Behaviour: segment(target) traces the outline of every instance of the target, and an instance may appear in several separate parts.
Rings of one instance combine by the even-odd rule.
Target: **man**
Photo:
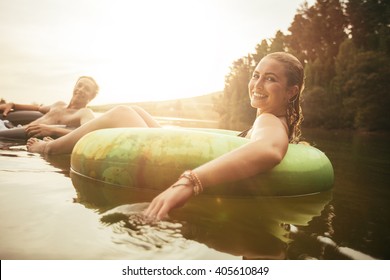
[[[48,136],[56,138],[65,135],[75,128],[94,118],[94,115],[92,111],[86,107],[90,101],[94,99],[99,90],[99,87],[95,80],[91,77],[85,76],[81,76],[77,81],[74,88],[72,97],[69,104],[60,101],[48,106],[29,105],[10,103],[0,104],[0,111],[2,111],[2,119],[6,120],[11,117],[12,113],[10,112],[25,111],[35,111],[38,113],[42,113],[43,115],[19,129],[10,129],[0,131],[0,137],[19,138],[34,137],[43,137]]]

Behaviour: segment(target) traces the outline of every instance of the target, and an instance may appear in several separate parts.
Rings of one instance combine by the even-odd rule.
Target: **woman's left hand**
[[[190,199],[194,192],[193,187],[189,185],[181,185],[173,187],[173,185],[161,193],[156,197],[153,200],[145,211],[144,214],[147,218],[160,220],[166,217],[171,209],[181,207]]]

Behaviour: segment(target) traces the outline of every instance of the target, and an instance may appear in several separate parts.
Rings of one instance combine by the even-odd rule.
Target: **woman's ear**
[[[292,86],[289,91],[288,93],[288,97],[290,101],[295,100],[299,92],[299,88],[296,84],[295,86]]]

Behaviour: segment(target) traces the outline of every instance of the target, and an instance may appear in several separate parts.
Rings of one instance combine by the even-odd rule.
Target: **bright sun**
[[[93,57],[89,71],[98,79],[102,92],[94,103],[130,102],[144,100],[165,100],[200,95],[223,89],[224,77],[234,56],[233,52],[237,49],[237,56],[240,51],[239,47],[234,45],[234,40],[228,43],[228,48],[222,37],[227,37],[220,32],[227,29],[220,26],[227,20],[215,17],[216,13],[212,6],[206,7],[207,1],[198,6],[196,2],[187,7],[183,1],[174,1],[175,9],[167,9],[167,1],[154,1],[153,10],[146,6],[148,2],[137,2],[137,13],[129,13],[131,7],[122,10],[112,9],[112,13],[105,11],[105,18],[98,21],[100,34],[95,46],[88,54]],[[143,9],[147,12],[148,16],[138,12]],[[130,6],[132,2],[128,0]]]
[[[3,98],[21,103],[32,102],[47,104],[60,100],[68,100],[75,81],[81,75],[94,76],[102,89],[92,104],[100,104],[172,99],[190,97],[223,90],[225,78],[233,61],[253,51],[262,38],[272,38],[277,28],[286,27],[290,23],[299,0],[290,1],[276,0],[259,1],[219,0],[148,0],[142,1],[112,0],[70,0],[68,1],[25,1],[23,8],[18,1],[0,1],[0,27],[2,34],[0,47],[2,55],[0,90]],[[284,9],[279,9],[282,2]]]

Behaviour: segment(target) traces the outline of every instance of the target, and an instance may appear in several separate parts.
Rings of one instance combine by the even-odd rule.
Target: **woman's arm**
[[[204,188],[222,183],[244,179],[269,170],[278,164],[284,157],[287,151],[288,145],[288,135],[280,120],[272,115],[260,116],[256,121],[254,125],[251,137],[251,142],[201,166],[193,170],[198,176]]]
[[[281,120],[273,115],[269,114],[262,114],[255,121],[251,137],[251,142],[201,166],[192,171],[198,176],[203,188],[207,188],[217,184],[239,180],[270,170],[279,163],[284,157],[287,151],[288,145],[288,137],[286,129]],[[171,209],[183,205],[193,194],[193,190],[187,178],[180,178],[174,185],[179,184],[178,186],[170,187],[155,198],[145,212],[145,216],[154,217],[160,219],[166,216]]]

